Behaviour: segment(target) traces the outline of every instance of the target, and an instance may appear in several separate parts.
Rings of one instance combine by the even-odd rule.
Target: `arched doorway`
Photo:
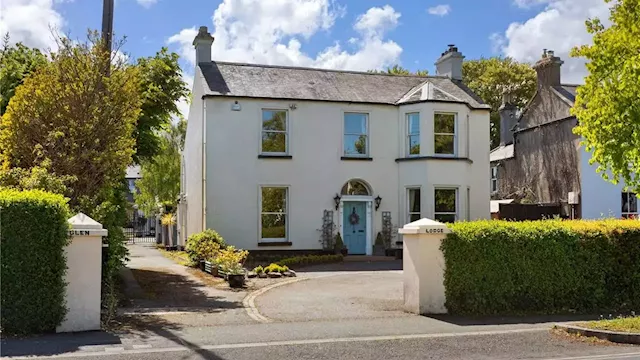
[[[348,250],[349,254],[358,255],[372,255],[372,211],[373,193],[369,184],[362,180],[358,179],[351,179],[344,184],[341,189],[340,213],[339,217],[340,225],[340,231],[342,235],[343,241]]]

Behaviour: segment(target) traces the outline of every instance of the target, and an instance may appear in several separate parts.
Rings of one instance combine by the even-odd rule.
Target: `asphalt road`
[[[211,359],[218,360],[323,359],[487,359],[601,360],[616,359],[640,359],[640,347],[617,345],[606,345],[567,340],[544,330],[508,333],[495,333],[488,335],[469,334],[420,336],[421,335],[391,337],[343,338],[236,344],[202,345],[187,344],[165,348],[143,348],[124,350],[115,348],[108,351],[62,354],[50,358],[126,360]]]

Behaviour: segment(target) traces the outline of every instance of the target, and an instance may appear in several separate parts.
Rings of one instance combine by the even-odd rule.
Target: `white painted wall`
[[[589,162],[591,155],[582,146],[579,151],[581,171],[581,188],[582,218],[587,219],[594,219],[614,217],[615,218],[621,218],[622,202],[621,194],[625,185],[624,183],[614,184],[606,181],[602,178],[601,174],[596,172],[597,164],[590,165]]]
[[[260,159],[261,109],[288,109],[292,101],[249,99],[238,99],[242,111],[230,111],[234,99],[208,98],[204,101],[207,110],[206,203],[206,226],[217,230],[229,243],[245,249],[321,249],[318,230],[321,226],[323,210],[333,209],[336,225],[341,221],[335,208],[333,198],[347,180],[354,178],[362,179],[371,185],[374,197],[379,195],[383,199],[380,209],[373,212],[372,234],[380,232],[382,211],[391,211],[393,224],[401,227],[405,222],[405,185],[419,185],[426,190],[422,192],[423,217],[431,215],[433,206],[433,186],[438,185],[459,186],[459,218],[489,218],[489,111],[471,111],[463,104],[427,103],[397,107],[393,106],[301,101],[295,101],[298,109],[289,111],[289,153],[293,159]],[[472,162],[449,160],[420,160],[411,162],[395,163],[396,158],[405,156],[405,113],[421,111],[421,156],[433,155],[433,111],[452,111],[458,113],[458,156],[471,158]],[[280,185],[289,187],[289,223],[288,239],[293,245],[285,247],[258,247],[259,231],[259,185]],[[342,161],[343,112],[369,112],[369,141],[371,161]],[[192,217],[192,193],[187,179],[189,216]],[[467,187],[472,195],[467,200]]]
[[[185,142],[185,147],[183,151],[183,163],[181,167],[181,188],[186,202],[180,206],[179,211],[183,211],[185,228],[181,235],[183,243],[189,235],[203,231],[203,197],[202,164],[203,160],[202,156],[203,148],[203,102],[202,98],[204,81],[200,68],[196,66],[196,75],[194,79],[194,86],[192,94],[192,101],[190,105]]]

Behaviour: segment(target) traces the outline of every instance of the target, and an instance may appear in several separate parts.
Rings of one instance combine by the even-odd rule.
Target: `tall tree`
[[[160,149],[152,159],[141,161],[141,179],[135,183],[140,192],[134,195],[136,204],[145,214],[149,215],[153,214],[157,211],[158,205],[168,203],[175,204],[180,192],[180,153],[183,147],[186,131],[186,121],[182,120],[177,124],[173,125],[167,130],[162,133],[160,137]]]
[[[512,93],[515,105],[523,108],[533,96],[536,89],[536,74],[530,65],[518,62],[510,58],[493,57],[466,61],[463,64],[463,82],[491,107],[491,148],[498,146],[500,139],[500,118],[498,110],[501,105],[503,92],[508,91]]]
[[[397,64],[396,64],[391,67],[387,67],[386,70],[370,70],[367,72],[395,75],[410,75],[427,76],[429,71],[425,70],[418,70],[414,73],[412,73],[407,69]]]
[[[158,135],[161,130],[169,127],[173,117],[179,117],[180,113],[177,105],[178,101],[189,96],[189,91],[182,77],[182,72],[178,62],[179,56],[174,53],[169,53],[165,47],[154,55],[156,56],[138,59],[137,64],[140,71],[142,95],[143,102],[141,108],[141,113],[134,134],[136,141],[136,152],[133,160],[138,163],[144,160],[149,160],[160,151],[160,144],[161,140]]]
[[[587,31],[593,35],[593,43],[572,49],[572,56],[586,58],[589,72],[584,85],[578,88],[576,99],[572,112],[579,120],[574,132],[583,137],[583,143],[592,155],[591,161],[598,164],[598,169],[604,178],[614,183],[624,180],[628,186],[640,192],[640,151],[640,27],[637,22],[640,17],[640,2],[636,0],[619,0],[611,7],[610,14],[611,27],[606,28],[598,18],[591,19],[586,22]]]
[[[9,45],[9,34],[5,34],[0,50],[0,117],[4,114],[11,98],[15,94],[15,90],[19,85],[23,83],[24,79],[37,68],[47,62],[47,57],[37,49],[30,48],[20,43],[13,45]]]
[[[98,33],[91,33],[89,42],[75,43],[68,39],[59,39],[59,50],[52,55],[52,61],[44,64],[20,85],[0,121],[0,160],[3,169],[20,168],[29,169],[35,166],[43,166],[55,175],[75,177],[75,181],[70,186],[73,190],[70,204],[77,210],[93,210],[100,192],[119,183],[134,152],[134,140],[132,134],[140,112],[140,97],[138,69],[117,59],[108,59],[104,57]],[[104,77],[101,70],[107,66],[111,66],[111,76]]]

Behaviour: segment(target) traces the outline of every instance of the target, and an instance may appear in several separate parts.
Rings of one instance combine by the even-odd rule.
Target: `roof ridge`
[[[431,75],[423,76],[412,74],[407,75],[401,74],[396,74],[380,73],[364,71],[347,70],[329,69],[325,68],[303,67],[298,66],[276,65],[235,62],[218,61],[213,61],[211,62],[217,64],[253,67],[270,68],[293,69],[301,70],[320,71],[330,72],[347,73],[369,75],[389,76],[400,77],[406,77],[424,79],[433,78],[444,79],[448,79],[448,77],[443,75]]]
[[[578,87],[582,86],[584,85],[578,84],[562,84],[561,82],[560,86]]]

